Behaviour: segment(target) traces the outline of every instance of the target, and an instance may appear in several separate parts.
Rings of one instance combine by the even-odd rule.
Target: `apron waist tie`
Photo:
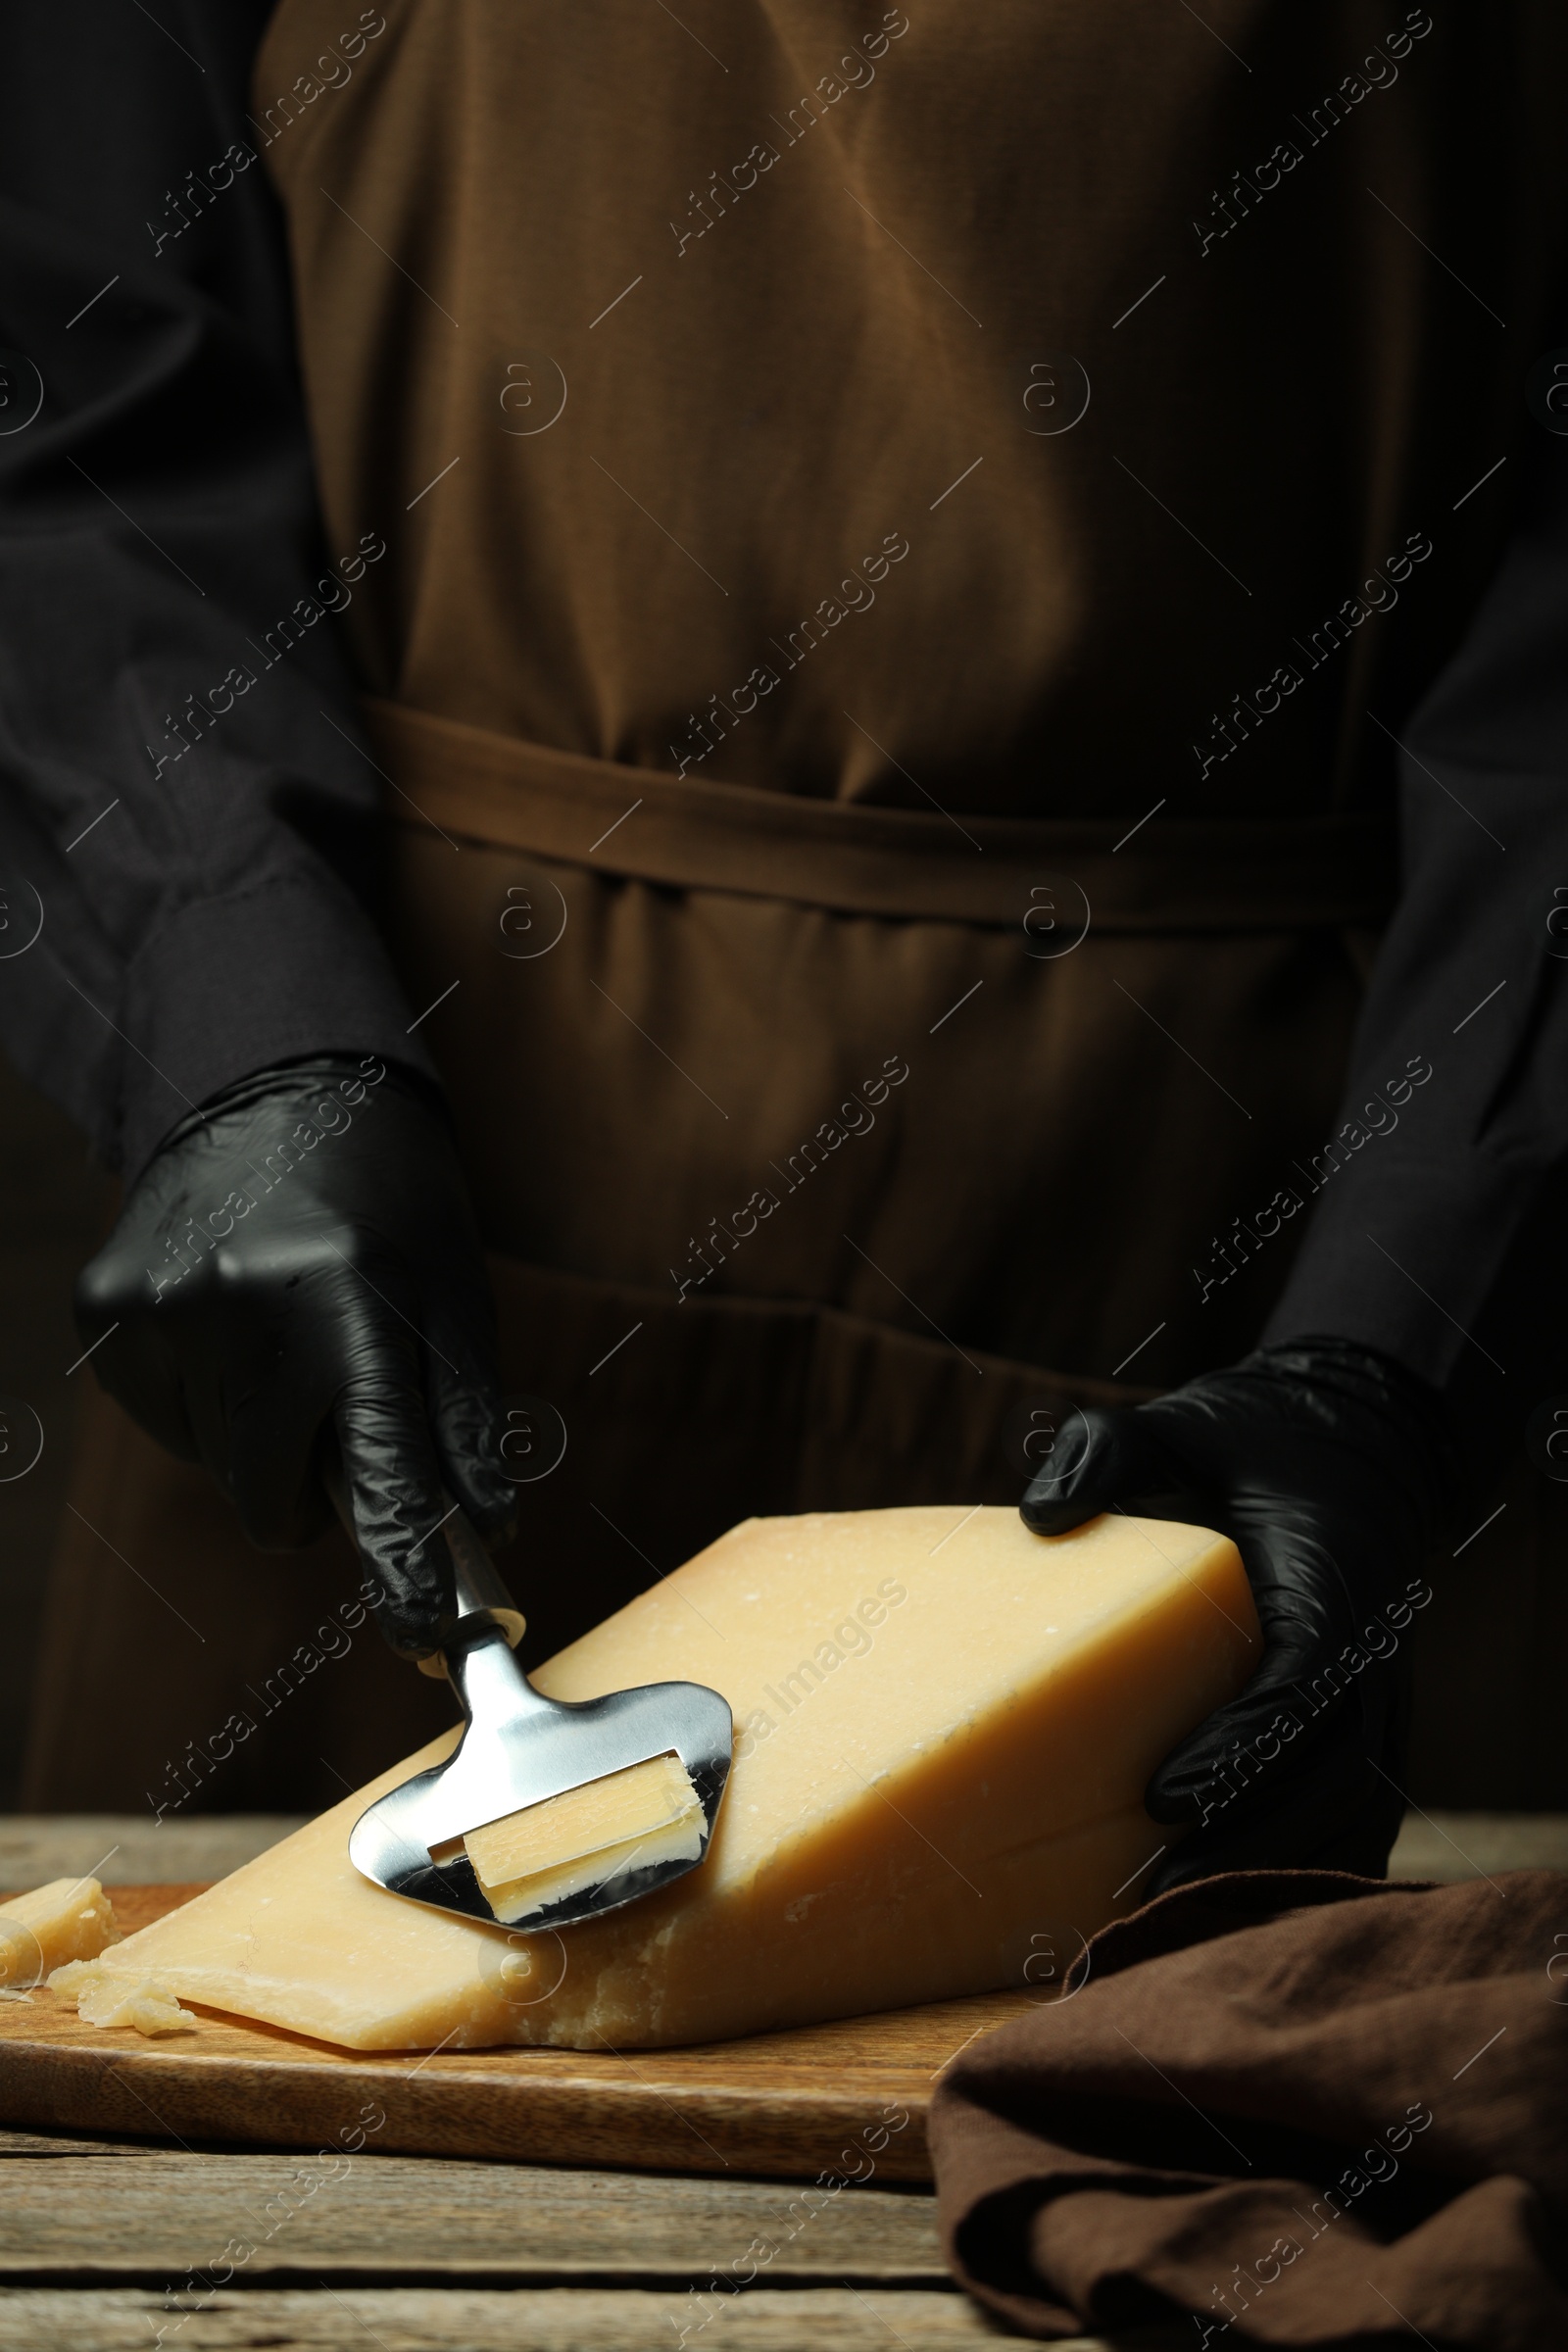
[[[700,781],[564,752],[374,699],[363,705],[370,739],[419,820],[475,842],[670,886],[780,899],[850,913],[1012,927],[1042,907],[1046,892],[1063,918],[1112,932],[1268,932],[1341,926],[1376,928],[1388,918],[1396,886],[1396,829],[1391,815],[1332,814],[1300,818],[1148,820],[1129,836],[1124,820],[961,818]],[[1061,888],[1082,893],[1089,909],[1059,900]]]

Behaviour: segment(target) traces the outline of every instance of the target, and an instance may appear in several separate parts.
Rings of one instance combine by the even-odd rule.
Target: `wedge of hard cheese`
[[[111,1904],[96,1877],[57,1880],[25,1894],[0,1904],[0,1987],[20,1989],[40,1984],[52,1970],[72,1961],[93,1958],[120,1938]]]
[[[153,1979],[179,1998],[364,2050],[546,2042],[583,2048],[692,2043],[1031,1982],[1056,1984],[1083,1938],[1139,1900],[1146,1867],[1171,1836],[1144,1814],[1140,1793],[1158,1759],[1246,1679],[1260,1645],[1249,1589],[1233,1544],[1200,1528],[1110,1515],[1056,1540],[1031,1536],[1012,1509],[953,1506],[747,1521],[537,1671],[539,1687],[566,1700],[673,1677],[710,1683],[730,1699],[738,1725],[735,1765],[707,1860],[661,1893],[556,1935],[481,1926],[391,1895],[361,1878],[347,1859],[348,1833],[367,1802],[451,1749],[450,1734],[184,1907],[109,1951],[93,1972],[107,1982]]]

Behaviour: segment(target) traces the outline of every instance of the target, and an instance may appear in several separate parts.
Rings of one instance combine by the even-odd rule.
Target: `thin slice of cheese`
[[[539,1687],[570,1701],[663,1678],[697,1680],[720,1689],[737,1714],[736,1762],[706,1861],[666,1890],[558,1934],[485,1926],[392,1895],[360,1877],[347,1858],[348,1834],[366,1803],[453,1749],[455,1731],[99,1961],[101,1980],[157,1980],[178,1997],[358,2049],[475,2047],[511,2042],[592,2048],[692,2043],[1030,1982],[1056,1983],[1087,1936],[1139,1901],[1148,1869],[1174,1834],[1150,1822],[1140,1796],[1155,1763],[1246,1680],[1261,1647],[1249,1589],[1235,1546],[1203,1529],[1109,1515],[1055,1540],[1031,1536],[1012,1509],[956,1506],[747,1521],[537,1671]]]
[[[589,1887],[606,1886],[613,1896],[613,1882],[623,1875],[668,1861],[694,1862],[702,1851],[703,1814],[699,1803],[695,1811],[651,1833],[647,1833],[496,1887],[484,1887],[496,1919],[514,1927],[536,1917],[547,1907]]]
[[[96,1878],[60,1879],[0,1905],[0,1987],[23,1989],[41,1984],[52,1970],[72,1960],[92,1958],[121,1938],[110,1901]]]
[[[621,1770],[468,1832],[462,1842],[498,1919],[513,1924],[563,1898],[628,1870],[666,1861],[694,1859],[701,1850],[704,1818],[701,1802],[679,1756],[666,1754]]]

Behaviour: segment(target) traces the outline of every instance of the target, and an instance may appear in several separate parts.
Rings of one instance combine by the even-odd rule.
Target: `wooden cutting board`
[[[70,2007],[39,1987],[25,1999],[0,2000],[0,2125],[124,2133],[186,2142],[234,2142],[333,2151],[356,2144],[389,2152],[670,2172],[929,2181],[925,2126],[934,2080],[947,2061],[981,2033],[1039,2006],[1042,1994],[1014,1990],[688,2049],[605,2054],[545,2049],[363,2054],[203,2010],[196,2031],[156,2038],[84,2025]],[[112,1888],[116,1917],[128,1934],[202,1891],[199,1885]]]

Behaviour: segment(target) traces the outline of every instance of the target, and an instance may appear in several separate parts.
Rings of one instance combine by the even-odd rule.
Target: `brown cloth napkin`
[[[948,2257],[961,2283],[1017,2329],[1042,2338],[1185,2319],[1195,2345],[1348,2348],[1426,2341],[1438,2352],[1568,2352],[1568,1876],[1528,1870],[1436,1889],[1321,1872],[1241,1872],[1179,1888],[1095,1937],[1068,1975],[1063,1996],[975,2042],[941,2077],[930,2132]]]

